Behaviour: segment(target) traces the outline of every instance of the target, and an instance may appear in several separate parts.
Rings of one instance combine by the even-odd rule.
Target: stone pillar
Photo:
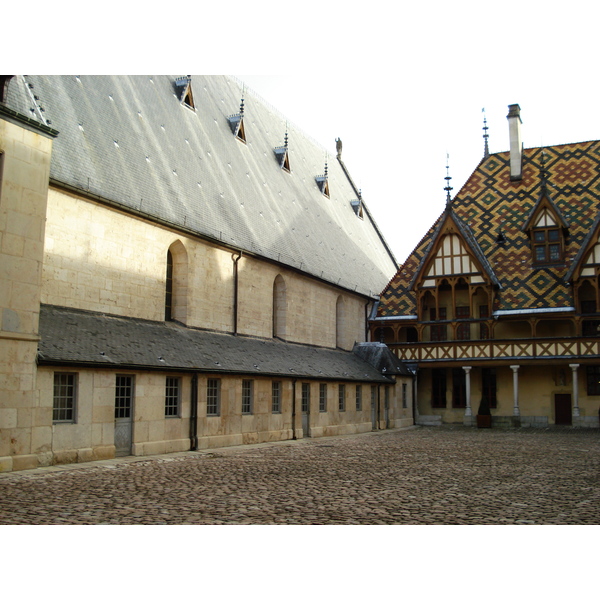
[[[519,365],[511,365],[510,367],[513,371],[513,390],[514,402],[513,415],[519,417],[520,413],[518,401],[519,397],[518,394],[518,371],[520,367]]]
[[[580,415],[579,407],[578,402],[578,375],[577,371],[580,365],[578,364],[568,364],[572,370],[573,374],[572,386],[573,392],[573,400],[572,417],[579,417]]]
[[[473,367],[467,366],[461,368],[465,371],[466,397],[466,402],[465,417],[472,417],[471,402],[471,387],[470,372]]]

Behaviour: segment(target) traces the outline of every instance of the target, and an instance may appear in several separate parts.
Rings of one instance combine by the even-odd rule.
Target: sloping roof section
[[[497,279],[500,288],[493,310],[523,310],[572,307],[572,297],[568,285],[568,275],[574,262],[594,225],[600,209],[600,141],[585,142],[524,150],[522,181],[510,181],[509,152],[496,153],[484,158],[452,201],[452,210],[463,222],[468,222],[470,232]],[[557,266],[533,268],[529,236],[523,227],[541,197],[543,178],[539,168],[542,151],[545,155],[546,178],[552,197],[552,201],[563,223],[568,224],[569,232],[565,247],[565,264]],[[442,215],[436,221],[383,291],[378,310],[377,317],[416,315],[415,292],[410,290],[410,285],[438,229]],[[499,231],[503,233],[504,243],[497,243]]]
[[[40,341],[38,351],[38,364],[56,364],[95,368],[101,367],[185,371],[263,376],[294,377],[317,379],[390,383],[390,380],[356,353],[287,343],[277,340],[267,340],[199,330],[188,328],[174,322],[162,323],[42,305],[40,315]]]
[[[54,143],[50,177],[54,182],[174,225],[194,233],[286,265],[358,293],[370,296],[379,294],[398,266],[367,210],[364,219],[358,219],[351,205],[357,194],[338,160],[329,165],[330,198],[323,198],[313,178],[321,169],[325,149],[292,125],[284,117],[236,79],[224,76],[191,76],[188,92],[193,88],[194,111],[181,102],[186,76],[15,76],[8,85],[7,106],[37,120],[48,119],[60,133]],[[245,145],[233,136],[228,118],[237,108],[243,93],[245,103],[244,119]],[[272,150],[280,146],[286,126],[292,141],[288,149],[291,173],[282,172]]]

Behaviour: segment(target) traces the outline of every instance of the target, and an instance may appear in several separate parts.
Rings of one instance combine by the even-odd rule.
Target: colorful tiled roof
[[[459,218],[470,227],[470,231],[497,277],[500,287],[493,310],[519,310],[572,307],[573,301],[567,276],[589,232],[593,226],[600,207],[600,140],[548,147],[525,149],[523,156],[523,178],[519,181],[510,181],[509,152],[493,154],[483,159],[452,202],[452,209]],[[533,267],[529,235],[523,228],[537,203],[543,190],[542,153],[544,153],[547,190],[553,204],[560,212],[560,219],[569,224],[565,247],[565,264],[552,267]],[[416,315],[415,292],[410,290],[410,284],[426,254],[440,220],[440,216],[383,291],[377,313],[379,317]],[[502,246],[496,241],[501,230],[506,240]]]

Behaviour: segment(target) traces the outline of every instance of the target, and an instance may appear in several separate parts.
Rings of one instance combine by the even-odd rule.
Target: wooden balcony
[[[541,338],[498,340],[485,340],[391,343],[387,344],[401,360],[423,363],[457,362],[462,364],[483,361],[531,360],[580,359],[584,358],[595,359],[600,358],[600,338],[593,337]]]

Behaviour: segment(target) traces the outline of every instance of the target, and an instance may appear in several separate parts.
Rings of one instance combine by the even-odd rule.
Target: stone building
[[[474,423],[482,400],[490,406],[493,425],[526,426],[568,425],[598,428],[600,399],[600,241],[600,142],[594,141],[538,148],[522,148],[520,106],[511,104],[508,115],[510,151],[489,154],[486,136],[484,157],[453,200],[448,186],[446,207],[383,292],[371,323],[374,339],[386,342],[402,361],[412,362],[417,369],[417,423]]]
[[[383,344],[368,342],[368,317],[380,292],[398,267],[340,156],[334,158],[238,81],[228,77],[149,77],[3,76],[0,83],[0,470],[22,469],[55,463],[93,460],[128,454],[142,455],[239,444],[361,432],[413,424],[411,374]]]

